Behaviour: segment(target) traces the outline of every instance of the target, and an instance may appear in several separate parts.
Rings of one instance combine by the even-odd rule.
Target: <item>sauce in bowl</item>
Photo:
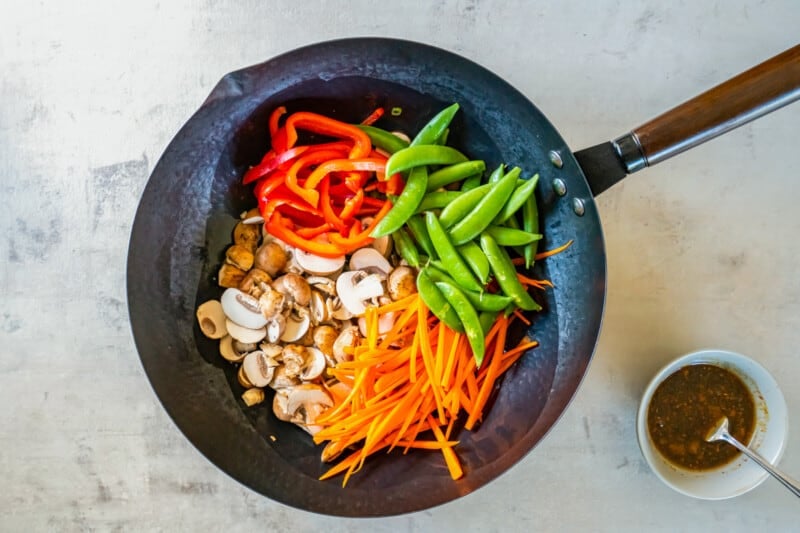
[[[741,442],[747,444],[752,437],[756,423],[755,401],[749,389],[736,374],[719,366],[707,364],[691,364],[681,368],[664,380],[656,389],[649,404],[647,416],[647,428],[655,448],[672,464],[678,467],[694,471],[710,470],[729,463],[740,454],[734,447],[724,442],[705,442],[706,435],[722,416],[728,416],[730,433]]]

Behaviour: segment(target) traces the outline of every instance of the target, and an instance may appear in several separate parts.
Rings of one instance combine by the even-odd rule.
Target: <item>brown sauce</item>
[[[741,442],[748,444],[754,432],[756,422],[755,403],[751,393],[741,379],[730,371],[714,365],[704,364],[696,364],[683,367],[671,375],[658,386],[650,402],[647,419],[648,431],[657,450],[672,464],[690,470],[707,470],[722,466],[732,461],[739,453],[734,447],[724,442],[706,443],[705,436],[723,415],[729,418],[729,432]]]

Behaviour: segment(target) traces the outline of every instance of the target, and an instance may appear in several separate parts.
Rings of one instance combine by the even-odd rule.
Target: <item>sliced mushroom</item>
[[[333,406],[333,402],[330,396],[321,386],[312,384],[301,384],[288,389],[288,393],[286,405],[286,411],[292,414],[291,421],[295,423],[313,435],[318,432],[321,428],[313,423],[324,411]]]
[[[390,273],[387,282],[387,286],[390,297],[395,301],[399,300],[417,292],[414,272],[409,266],[399,266]]]
[[[260,215],[252,215],[254,216],[249,216],[244,218],[242,221],[243,224],[261,224],[265,222],[265,219]]]
[[[273,289],[282,294],[298,305],[304,307],[308,305],[311,297],[311,289],[309,284],[301,275],[290,272],[276,279],[272,285]]]
[[[386,258],[388,259],[392,251],[393,247],[393,242],[390,235],[385,235],[374,240],[370,246],[374,248]]]
[[[263,270],[254,267],[249,270],[238,287],[242,291],[258,298],[262,294],[264,290],[261,286],[261,284],[268,284],[272,283],[272,279],[268,273]],[[258,289],[260,291],[257,297],[254,291]]]
[[[355,287],[356,292],[359,298],[363,300],[367,300],[383,296],[385,292],[381,276],[380,274],[370,274],[358,281]]]
[[[334,440],[328,442],[323,449],[321,453],[321,458],[323,462],[330,462],[334,460],[341,455],[341,454],[346,447],[346,441],[342,440]]]
[[[237,375],[237,379],[240,385],[245,388],[252,388],[253,384],[248,380],[244,372],[243,366],[240,366]]]
[[[264,387],[268,386],[272,379],[274,374],[275,367],[270,365],[267,356],[261,351],[255,351],[247,354],[242,363],[242,368],[247,381],[251,383],[256,387]]]
[[[234,339],[244,343],[257,343],[266,337],[266,328],[262,327],[257,329],[247,328],[236,323],[229,319],[226,319],[226,327],[228,332]]]
[[[252,329],[258,329],[263,327],[267,324],[267,319],[261,311],[260,301],[236,288],[228,288],[221,296],[221,304],[226,316],[234,322],[244,327]]]
[[[234,244],[226,249],[226,262],[244,271],[250,270],[253,266],[254,258],[254,254],[247,245],[239,244]]]
[[[345,262],[345,255],[334,258],[327,258],[318,256],[299,249],[295,249],[294,259],[301,268],[306,272],[314,275],[323,276],[331,275],[339,273],[343,269]]]
[[[335,283],[332,279],[327,277],[321,276],[311,275],[313,276],[307,276],[306,280],[309,284],[313,290],[321,291],[323,293],[330,296],[335,296]]]
[[[306,348],[306,357],[304,366],[299,376],[302,381],[310,381],[315,379],[322,375],[326,367],[326,361],[325,356],[321,350],[313,347]]]
[[[339,334],[334,327],[327,325],[323,325],[313,329],[313,335],[314,345],[326,355],[333,356],[333,347]]]
[[[259,298],[259,306],[264,317],[270,320],[281,314],[285,305],[286,301],[285,295],[269,286],[265,286],[264,291]]]
[[[274,390],[278,390],[293,386],[299,383],[299,379],[295,376],[291,376],[287,374],[285,366],[279,366],[275,369],[273,377],[268,386]]]
[[[271,343],[276,343],[280,341],[286,327],[286,318],[282,315],[279,314],[267,323],[267,340]]]
[[[209,300],[200,305],[196,311],[196,315],[201,332],[207,337],[213,339],[220,339],[224,337],[228,334],[226,324],[226,317],[220,301],[216,300]]]
[[[295,344],[289,344],[284,347],[282,359],[283,367],[287,376],[296,377],[300,376],[304,368],[307,355],[306,347]]]
[[[304,336],[310,327],[310,317],[309,313],[304,313],[300,314],[292,312],[286,321],[286,326],[280,338],[281,341],[290,343],[298,340]]]
[[[288,422],[292,420],[293,413],[289,412],[288,408],[289,388],[283,388],[276,390],[273,400],[273,411],[277,418],[280,420]]]
[[[266,242],[259,247],[255,254],[254,261],[254,266],[264,271],[271,276],[274,277],[286,267],[289,256],[284,248],[278,242],[274,241]]]
[[[260,343],[259,348],[271,361],[271,366],[276,366],[278,365],[277,361],[282,357],[283,347],[280,345],[273,343]]]
[[[233,233],[233,240],[235,244],[239,244],[247,247],[250,251],[255,252],[260,237],[261,229],[256,225],[242,223],[244,222],[239,222],[235,227]]]
[[[249,351],[239,351],[236,346],[237,343],[234,340],[230,335],[227,335],[221,339],[219,348],[221,356],[226,360],[233,363],[241,362]]]
[[[241,396],[246,406],[250,407],[263,402],[265,398],[265,395],[263,390],[259,388],[249,388]]]
[[[329,298],[326,302],[326,308],[330,314],[330,318],[340,321],[346,321],[353,317],[353,315],[342,303],[340,298],[337,297],[333,298]]]
[[[342,303],[347,309],[351,313],[355,316],[360,316],[364,314],[367,300],[381,296],[384,292],[383,286],[379,274],[371,274],[367,275],[365,271],[352,271],[342,273],[337,280],[337,293]]]
[[[246,275],[246,271],[225,262],[220,268],[218,275],[218,285],[225,288],[238,287]]]
[[[326,304],[326,299],[320,291],[312,290],[309,306],[312,322],[316,325],[330,320],[330,312]]]
[[[352,354],[347,352],[345,349],[355,347],[359,338],[358,328],[355,326],[347,326],[340,332],[333,345],[333,355],[338,364],[340,362],[352,359]]]
[[[381,274],[384,280],[389,274],[392,268],[388,261],[376,248],[366,247],[358,250],[352,254],[349,264],[349,270],[354,271],[360,270],[372,274]]]

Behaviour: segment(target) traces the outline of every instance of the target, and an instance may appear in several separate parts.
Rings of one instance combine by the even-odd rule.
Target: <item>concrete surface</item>
[[[790,438],[782,467],[800,477],[800,276],[800,215],[797,210],[800,103],[782,110],[700,148],[630,178],[599,197],[609,256],[608,307],[596,356],[574,402],[548,437],[516,467],[483,489],[449,504],[420,513],[380,520],[333,519],[291,509],[251,493],[207,462],[176,429],[152,393],[132,342],[126,310],[125,265],[128,237],[138,197],[165,146],[223,74],[311,42],[344,36],[383,35],[420,40],[459,52],[499,73],[537,103],[575,149],[609,139],[710,86],[796,44],[800,22],[798,1],[661,2],[647,1],[550,2],[443,0],[435,2],[351,2],[243,1],[39,2],[4,0],[0,12],[0,318],[0,526],[3,531],[533,531],[786,531],[798,528],[798,501],[772,480],[734,501],[708,502],[689,499],[661,484],[642,461],[633,429],[638,396],[651,375],[672,357],[703,347],[722,347],[750,354],[776,375],[790,407]]]

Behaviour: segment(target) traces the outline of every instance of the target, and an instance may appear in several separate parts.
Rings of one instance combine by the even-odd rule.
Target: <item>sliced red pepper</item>
[[[360,209],[364,200],[364,190],[358,190],[353,198],[347,200],[339,216],[341,220],[345,222],[353,218]]]
[[[278,207],[277,211],[281,213],[284,217],[284,219],[289,219],[296,222],[300,227],[315,227],[325,223],[324,218],[316,212],[309,211],[307,206],[301,210],[289,205],[285,204]]]
[[[333,229],[329,223],[326,222],[316,227],[310,227],[300,228],[295,231],[297,235],[303,238],[308,239],[313,239],[324,233],[329,231]]]
[[[282,116],[288,112],[285,106],[279,106],[273,110],[273,111],[270,115],[268,123],[270,138],[274,137],[279,127],[279,121]]]
[[[380,221],[392,208],[392,203],[387,200],[367,228],[362,231],[358,232],[353,235],[351,230],[351,235],[345,238],[335,233],[330,233],[329,238],[332,244],[338,245],[342,249],[348,252],[364,247],[374,240],[370,234]],[[355,228],[359,227],[360,223],[356,220]]]
[[[320,201],[320,208],[326,222],[339,231],[344,231],[345,225],[342,219],[335,213],[329,192],[330,190],[330,182],[328,178],[322,180],[320,187],[320,192],[321,196]]]
[[[345,252],[338,246],[329,242],[320,242],[316,240],[311,240],[301,237],[293,230],[288,228],[284,223],[280,213],[275,212],[271,218],[267,221],[266,225],[268,233],[290,245],[319,256],[324,257],[336,258],[342,256]],[[328,235],[335,235],[335,233],[331,233]]]
[[[279,154],[271,149],[259,164],[249,169],[245,174],[243,178],[243,184],[248,184],[264,176],[307,151],[311,147],[307,146],[298,146],[285,151]]]
[[[332,137],[353,140],[353,145],[349,154],[349,158],[363,158],[368,156],[372,149],[372,145],[368,135],[356,126],[311,112],[295,112],[288,117],[284,126],[287,140],[286,147],[289,148],[293,147],[297,140],[297,128]]]
[[[272,149],[277,153],[281,153],[292,147],[289,145],[288,140],[286,129],[283,125],[282,127],[279,127],[275,133],[271,135],[271,141]]]
[[[272,192],[285,185],[285,172],[276,172],[269,177],[263,179],[257,183],[254,189],[254,195],[259,202],[266,201],[266,199]]]
[[[382,107],[378,107],[360,123],[366,125],[371,125],[373,124],[382,117],[385,111]]]
[[[332,159],[320,164],[309,176],[304,186],[307,189],[315,189],[326,175],[332,172],[365,171],[376,172],[385,170],[386,161],[374,158],[367,158],[363,159]]]
[[[298,184],[298,173],[303,169],[313,165],[320,165],[317,168],[323,167],[325,163],[331,160],[340,160],[335,158],[339,157],[340,152],[335,150],[319,150],[303,155],[294,162],[286,174],[286,184],[288,188],[315,208],[319,207],[319,192],[315,190],[320,181],[318,180],[313,187],[309,187],[307,179],[303,187]]]

